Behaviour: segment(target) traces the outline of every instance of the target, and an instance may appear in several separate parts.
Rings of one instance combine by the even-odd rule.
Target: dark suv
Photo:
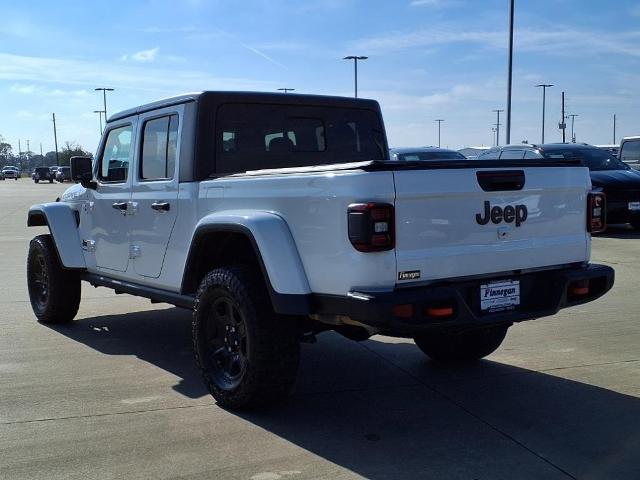
[[[491,148],[479,156],[477,160],[514,160],[533,161],[537,159],[544,160],[573,160],[582,165],[589,168],[593,190],[605,192],[607,201],[607,223],[629,223],[636,229],[640,229],[640,171],[633,170],[626,164],[608,152],[588,144],[559,143],[557,144],[529,145],[512,145]]]
[[[34,183],[38,183],[41,181],[49,181],[49,183],[53,183],[54,178],[51,172],[49,167],[37,167],[34,171],[33,177]]]

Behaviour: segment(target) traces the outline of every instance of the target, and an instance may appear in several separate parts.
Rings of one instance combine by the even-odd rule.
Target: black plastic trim
[[[275,291],[270,280],[260,251],[256,241],[250,229],[242,225],[236,224],[216,224],[214,225],[205,225],[196,230],[193,237],[185,266],[181,288],[181,292],[188,295],[192,293],[190,286],[193,282],[192,276],[195,271],[195,261],[200,242],[209,234],[224,232],[230,232],[239,233],[245,236],[249,241],[252,246],[268,290],[273,307],[276,313],[291,315],[305,315],[311,313],[310,300],[312,296],[303,294],[282,294]]]

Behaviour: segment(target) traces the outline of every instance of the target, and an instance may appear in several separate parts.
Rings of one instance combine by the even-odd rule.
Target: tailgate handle
[[[478,183],[483,190],[488,192],[499,191],[507,191],[522,190],[525,184],[525,175],[523,170],[512,170],[508,171],[504,171],[482,171],[476,172]]]

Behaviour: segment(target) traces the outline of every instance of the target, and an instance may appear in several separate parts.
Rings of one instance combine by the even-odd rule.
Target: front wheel
[[[278,317],[273,310],[261,275],[247,265],[213,269],[201,283],[197,293],[192,325],[195,355],[205,383],[212,395],[220,405],[232,409],[242,409],[275,403],[287,396],[295,382],[300,352],[297,327],[294,320],[286,317]]]
[[[426,333],[414,338],[416,345],[428,356],[434,361],[442,363],[456,363],[476,361],[494,352],[502,344],[510,325],[502,326],[487,327],[459,333],[455,332],[437,331]]]
[[[79,308],[81,293],[81,281],[78,273],[72,270],[64,269],[59,260],[55,245],[50,235],[39,235],[32,240],[30,244],[27,262],[27,278],[30,301],[34,312],[39,321],[46,324],[65,323],[72,321]]]
[[[35,179],[34,181],[37,185],[39,183],[39,179]]]

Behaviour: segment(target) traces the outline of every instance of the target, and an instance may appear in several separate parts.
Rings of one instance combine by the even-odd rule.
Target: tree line
[[[58,164],[56,161],[56,155],[55,151],[50,151],[43,155],[32,153],[34,152],[14,152],[12,145],[6,141],[4,137],[0,134],[0,168],[9,165],[18,167],[23,172],[30,171],[39,166],[53,166],[57,165],[64,166],[69,166],[71,157],[76,156],[92,156],[92,153],[84,150],[82,146],[74,142],[66,141],[58,152]]]

